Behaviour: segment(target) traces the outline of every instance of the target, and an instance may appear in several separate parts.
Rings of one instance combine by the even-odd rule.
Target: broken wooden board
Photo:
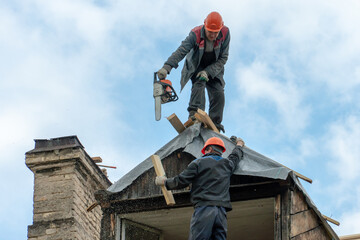
[[[185,130],[185,127],[179,119],[175,113],[174,113],[168,117],[167,118],[172,125],[179,134]]]
[[[220,133],[219,131],[215,125],[206,112],[200,109],[199,108],[195,114],[196,119],[205,124],[206,127],[218,133]]]
[[[151,158],[152,162],[154,166],[155,170],[157,176],[165,176],[165,172],[159,156],[157,155],[152,155]],[[171,191],[167,190],[165,186],[161,186],[162,192],[165,198],[167,205],[174,205],[175,203],[175,201],[173,195]]]
[[[189,118],[184,124],[184,127],[187,128],[191,126],[195,123],[192,119]]]
[[[194,116],[195,116],[196,120],[195,121],[190,118],[183,124],[181,122],[175,113],[174,113],[167,118],[175,129],[179,134],[181,133],[187,128],[191,126],[195,123],[197,122],[201,122],[205,128],[211,129],[217,133],[221,133],[219,131],[211,119],[206,112],[200,109],[198,109]]]

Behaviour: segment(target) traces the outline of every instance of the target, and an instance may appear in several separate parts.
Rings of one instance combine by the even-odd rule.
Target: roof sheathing
[[[197,158],[201,157],[202,155],[200,151],[206,140],[212,137],[218,137],[223,140],[227,150],[222,156],[227,157],[235,147],[235,144],[228,138],[211,130],[201,127],[200,122],[188,128],[160,149],[154,154],[159,155],[160,159],[162,160],[177,150],[181,149]],[[244,156],[234,173],[236,175],[242,175],[262,177],[277,179],[286,180],[291,170],[285,167],[271,159],[264,156],[254,151],[247,147],[243,147]],[[150,156],[142,162],[107,189],[108,193],[119,193],[129,186],[141,175],[153,167],[153,166]]]

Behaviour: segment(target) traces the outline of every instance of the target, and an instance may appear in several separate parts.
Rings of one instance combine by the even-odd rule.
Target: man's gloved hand
[[[166,78],[168,72],[164,67],[162,68],[159,70],[158,70],[157,74],[159,79],[162,80]]]
[[[155,184],[159,186],[164,186],[165,184],[165,180],[168,178],[165,176],[157,176],[155,180]]]
[[[245,142],[240,137],[232,136],[229,138],[237,145],[241,146],[241,147],[245,146]]]
[[[209,80],[207,72],[204,70],[202,71],[201,71],[198,73],[196,77],[200,79],[201,80],[208,82]]]
[[[157,74],[159,79],[161,80],[166,79],[167,74],[170,74],[170,72],[172,69],[172,67],[170,65],[166,64],[164,64],[162,68],[159,70],[158,70]]]
[[[239,138],[237,138],[237,140],[236,144],[239,146],[244,147],[245,145],[245,141],[244,143],[243,139]]]

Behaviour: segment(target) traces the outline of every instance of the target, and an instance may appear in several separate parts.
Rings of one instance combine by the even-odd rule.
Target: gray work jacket
[[[180,61],[186,56],[185,62],[181,74],[181,91],[188,81],[195,73],[199,72],[199,68],[202,57],[204,53],[205,41],[205,32],[204,25],[201,25],[191,30],[188,36],[183,40],[181,44],[176,51],[172,53],[172,54],[165,63],[173,68],[177,68]],[[216,61],[205,68],[200,70],[205,70],[211,78],[218,78],[221,82],[224,87],[225,83],[223,76],[224,74],[224,66],[227,62],[229,50],[230,34],[228,27],[224,26],[219,33],[217,38],[214,43],[214,49],[216,57]]]

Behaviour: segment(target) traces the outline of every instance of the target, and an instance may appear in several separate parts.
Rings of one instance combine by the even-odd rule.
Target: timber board
[[[327,234],[325,230],[324,230],[322,226],[319,226],[309,231],[298,235],[290,239],[293,240],[331,240],[331,239]]]
[[[291,216],[291,224],[290,237],[293,237],[306,232],[319,226],[319,223],[317,215],[315,214],[313,210],[305,210],[307,211],[300,212]]]

